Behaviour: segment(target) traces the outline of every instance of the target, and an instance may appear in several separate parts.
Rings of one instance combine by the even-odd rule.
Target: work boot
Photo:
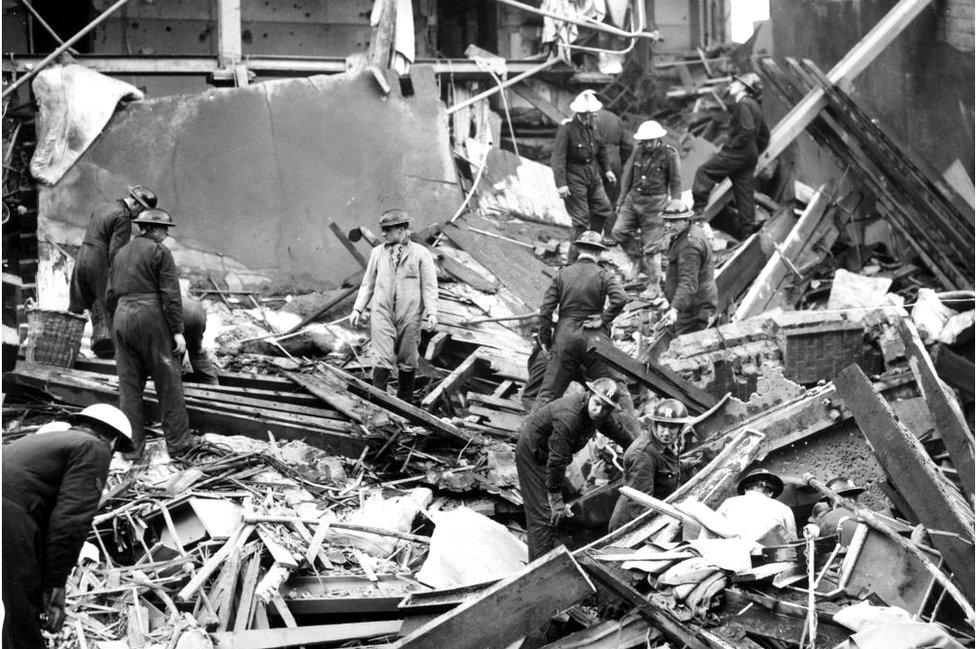
[[[373,386],[385,392],[390,378],[390,368],[374,367],[372,371],[372,382]]]
[[[415,370],[401,370],[399,372],[397,386],[397,398],[413,405],[414,398]]]

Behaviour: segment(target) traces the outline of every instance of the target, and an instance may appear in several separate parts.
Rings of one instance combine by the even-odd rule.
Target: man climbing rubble
[[[633,137],[639,143],[625,164],[621,184],[621,195],[617,205],[617,221],[612,234],[635,265],[635,271],[642,268],[647,278],[646,288],[640,297],[654,301],[661,301],[661,254],[666,246],[665,227],[661,215],[671,200],[680,198],[681,190],[680,163],[677,150],[663,142],[667,132],[657,121],[644,121]]]
[[[559,196],[563,199],[568,213],[572,221],[572,240],[576,240],[587,230],[602,232],[605,222],[612,217],[612,207],[603,185],[603,179],[616,184],[617,179],[610,165],[609,152],[594,124],[593,114],[602,109],[602,104],[590,90],[579,94],[570,105],[570,109],[575,113],[573,118],[559,127],[556,133],[550,162]],[[570,246],[569,261],[574,261],[578,255],[578,248],[574,244]]]
[[[624,448],[628,448],[635,437],[613,413],[619,409],[621,390],[614,380],[606,377],[587,384],[588,392],[565,396],[541,407],[525,419],[520,429],[515,454],[520,488],[524,504],[530,561],[536,559],[555,547],[558,541],[558,528],[572,513],[564,502],[562,493],[566,468],[574,457],[598,431]]]
[[[111,318],[107,314],[105,300],[110,266],[119,251],[130,240],[132,233],[132,220],[138,217],[144,210],[154,208],[157,204],[157,195],[142,185],[128,188],[127,195],[94,210],[91,215],[81,247],[76,258],[69,289],[69,311],[80,314],[88,309],[92,323],[92,350],[99,358],[112,358],[114,350]]]
[[[712,324],[717,310],[717,287],[714,275],[714,254],[709,240],[700,223],[691,221],[692,214],[680,200],[674,201],[662,214],[668,233],[672,238],[668,250],[668,262],[664,293],[670,307],[664,318],[675,324],[676,335],[702,330]]]
[[[730,178],[737,214],[731,234],[742,239],[755,231],[754,175],[759,156],[768,147],[770,132],[764,120],[761,106],[757,100],[761,94],[761,81],[756,73],[735,76],[727,89],[735,103],[730,120],[728,140],[716,154],[697,169],[692,186],[693,208],[699,214],[706,206],[712,189],[720,180]]]
[[[381,214],[380,226],[385,245],[373,247],[350,319],[352,326],[358,326],[365,310],[370,309],[370,343],[373,359],[372,384],[382,390],[386,390],[394,362],[398,367],[397,398],[413,403],[415,377],[418,364],[418,346],[423,321],[431,328],[437,326],[438,308],[438,288],[435,265],[429,250],[409,239],[409,217],[404,210],[392,209]]]
[[[563,395],[571,381],[583,375],[591,379],[608,375],[602,363],[592,360],[586,368],[588,347],[592,339],[602,337],[609,340],[608,332],[611,324],[628,301],[625,291],[613,274],[599,265],[599,254],[606,249],[597,231],[584,231],[575,242],[580,256],[575,262],[559,270],[546,292],[539,313],[539,341],[544,350],[551,350],[551,356],[533,407],[538,408]],[[558,306],[559,319],[553,331],[552,319]]]
[[[649,425],[642,428],[641,434],[626,450],[623,460],[623,480],[625,485],[662,500],[675,491],[683,481],[682,466],[679,458],[683,445],[683,433],[688,421],[688,411],[684,404],[675,399],[663,399],[654,408]],[[620,497],[617,501],[609,522],[609,531],[616,530],[645,512],[647,508],[628,498]]]
[[[109,315],[114,318],[114,330],[121,410],[126,414],[131,425],[134,449],[126,458],[137,460],[141,458],[145,447],[143,394],[147,377],[152,377],[162,413],[162,427],[168,451],[173,458],[183,455],[202,443],[190,434],[181,378],[181,358],[186,349],[181,296],[177,269],[171,251],[162,243],[175,223],[167,211],[151,208],[132,221],[139,226],[141,233],[119,251],[110,269],[106,303]]]
[[[2,509],[2,598],[5,612],[1,641],[5,648],[44,648],[41,627],[53,633],[60,631],[65,615],[65,583],[78,558],[91,526],[108,474],[112,451],[132,451],[132,429],[125,414],[109,404],[95,404],[70,417],[67,428],[56,426],[52,432],[25,436],[4,446],[2,457],[3,504]]]

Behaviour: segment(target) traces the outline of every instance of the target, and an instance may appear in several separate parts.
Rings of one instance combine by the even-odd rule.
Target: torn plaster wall
[[[360,269],[327,226],[334,220],[344,231],[361,224],[375,227],[380,212],[397,206],[409,211],[415,231],[449,219],[461,200],[449,147],[447,121],[430,69],[419,66],[411,72],[415,94],[403,98],[397,78],[389,78],[392,93],[385,98],[372,74],[364,72],[267,82],[246,87],[135,102],[115,114],[102,134],[56,186],[41,188],[37,236],[41,244],[79,245],[92,208],[123,193],[127,185],[144,184],[157,191],[160,207],[171,211],[177,226],[168,242],[185,276],[225,278],[242,289],[269,285],[284,292],[331,288]],[[38,282],[43,306],[62,307],[58,286],[68,280],[42,253]]]

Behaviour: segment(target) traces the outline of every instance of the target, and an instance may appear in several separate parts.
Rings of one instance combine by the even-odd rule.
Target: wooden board
[[[356,422],[372,426],[380,426],[390,423],[390,417],[386,412],[347,391],[342,381],[330,375],[323,373],[312,375],[293,372],[284,372],[289,379],[300,385],[322,401],[331,405],[350,419]]]
[[[216,633],[211,635],[215,649],[274,649],[333,642],[337,643],[360,639],[393,635],[399,632],[402,625],[400,620],[317,625],[285,629],[280,628]]]
[[[973,512],[956,489],[939,471],[915,436],[896,420],[889,406],[877,392],[859,367],[852,364],[835,377],[834,381],[837,391],[853,414],[862,432],[869,442],[879,463],[891,481],[925,527],[958,535],[932,534],[932,544],[939,550],[963,593],[972,601],[976,584],[976,558],[973,547],[974,521]]]
[[[559,547],[531,563],[522,571],[495,584],[479,597],[464,603],[419,628],[401,641],[400,649],[501,649],[528,635],[541,634],[552,616],[595,593],[595,588],[567,549]]]
[[[421,407],[427,410],[432,411],[439,406],[446,405],[449,409],[450,403],[444,404],[444,400],[449,400],[451,396],[457,394],[462,389],[465,382],[473,376],[486,369],[488,364],[483,357],[480,348],[474,351],[447,376],[438,383],[424,398],[421,402]]]

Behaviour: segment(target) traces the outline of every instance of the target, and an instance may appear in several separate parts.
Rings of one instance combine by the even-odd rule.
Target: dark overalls
[[[681,467],[679,459],[668,449],[664,449],[650,432],[644,432],[626,450],[623,460],[623,472],[624,484],[659,499],[663,499],[675,491],[681,482]],[[617,501],[609,522],[609,531],[615,530],[647,511],[647,507],[621,495]]]
[[[167,247],[141,234],[120,250],[111,267],[106,301],[109,313],[114,319],[116,358],[120,395],[119,406],[129,419],[133,433],[133,457],[141,456],[145,446],[143,404],[143,394],[147,377],[152,377],[162,413],[162,426],[168,450],[172,452],[182,450],[192,443],[182,387],[180,360],[174,354],[173,335],[184,331],[181,297],[176,266],[171,253]]]
[[[677,335],[702,330],[708,326],[717,309],[717,287],[714,276],[714,253],[704,233],[698,224],[692,224],[677,234],[671,244],[668,253],[668,265],[664,293],[670,304],[677,312],[675,331]]]
[[[194,373],[188,378],[188,382],[193,382],[218,385],[218,376],[209,353],[203,347],[203,338],[206,328],[207,313],[202,304],[198,301],[191,298],[183,297],[182,303],[184,330],[188,357]]]
[[[603,181],[604,189],[612,206],[617,206],[621,190],[620,180],[623,169],[623,164],[630,156],[634,145],[632,137],[619,117],[609,110],[602,109],[593,114],[593,118],[596,129],[607,151],[610,169],[616,175],[617,183],[610,183],[604,176]],[[610,238],[617,216],[615,209],[611,214],[611,218],[605,222],[603,232],[606,237]]]

